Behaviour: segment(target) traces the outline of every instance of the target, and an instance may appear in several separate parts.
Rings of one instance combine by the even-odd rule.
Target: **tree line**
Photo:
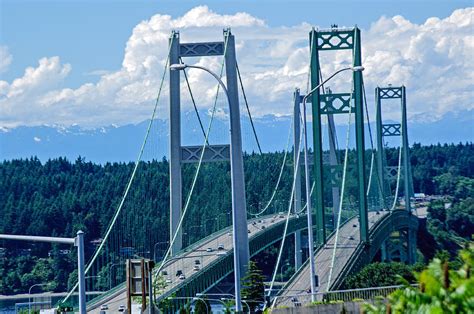
[[[122,197],[128,180],[134,167],[134,163],[114,163],[96,164],[79,157],[73,162],[61,157],[42,162],[36,156],[27,159],[7,160],[0,163],[0,233],[73,237],[78,230],[86,232],[86,256],[90,256],[95,248],[91,241],[101,238],[108,226],[111,218]],[[68,281],[75,267],[75,252],[69,247],[4,241],[0,241],[0,294],[25,293],[32,284],[51,282],[51,290],[64,291],[68,288]],[[168,239],[169,229],[169,162],[164,159],[140,162],[137,174],[124,206],[123,215],[117,228],[146,227],[148,231],[142,234],[137,228],[133,234],[135,243],[151,256],[154,251],[153,244]],[[466,187],[471,186],[474,175],[474,144],[470,143],[422,146],[416,143],[411,149],[411,158],[415,191],[430,194],[445,194],[454,193],[472,196],[472,189]],[[203,165],[189,208],[189,216],[184,225],[184,242],[189,243],[231,224],[230,167],[228,162],[216,162]],[[259,154],[253,153],[244,155],[244,160],[248,213],[255,213],[263,209],[273,192],[284,156],[283,152]],[[280,186],[268,213],[286,211],[292,184],[293,164],[292,153],[288,153],[287,163],[284,169]],[[190,164],[183,167],[183,196],[189,192],[196,165]],[[449,224],[456,228],[460,225],[468,231],[471,225],[464,225],[465,216],[449,218]],[[387,148],[387,164],[396,164],[398,156],[396,148]],[[355,169],[349,177],[348,193],[357,195]],[[452,205],[472,209],[472,201]],[[331,189],[326,188],[324,197],[330,201]],[[355,160],[355,151],[350,151],[350,159]],[[326,174],[324,181],[328,185],[330,178]]]

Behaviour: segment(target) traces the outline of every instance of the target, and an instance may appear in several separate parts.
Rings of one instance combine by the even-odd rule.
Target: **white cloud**
[[[11,55],[7,46],[0,46],[0,73],[2,73],[6,72],[13,59],[12,55]]]
[[[61,63],[58,57],[40,59],[38,67],[26,69],[25,74],[12,82],[0,81],[0,125],[7,127],[21,125],[78,123],[84,126],[97,126],[138,122],[150,116],[162,74],[168,49],[168,40],[171,30],[180,30],[181,42],[222,40],[222,29],[230,26],[236,37],[237,55],[253,115],[257,117],[269,114],[280,116],[291,114],[292,91],[297,87],[305,90],[309,60],[308,35],[311,25],[304,23],[290,27],[269,27],[263,20],[245,13],[237,13],[233,15],[221,15],[204,6],[200,6],[175,19],[168,15],[158,14],[136,25],[126,44],[121,68],[114,72],[95,72],[101,77],[97,83],[86,83],[78,88],[64,88],[64,80],[71,70],[71,65]],[[437,119],[447,112],[473,108],[474,56],[473,7],[455,11],[446,19],[430,18],[422,24],[415,24],[401,16],[382,17],[362,32],[364,75],[368,95],[369,105],[373,108],[373,91],[376,86],[390,83],[396,85],[403,84],[407,86],[409,115],[419,117],[429,113],[430,119]],[[188,75],[199,109],[208,109],[213,101],[215,90],[215,82],[206,72],[189,70]],[[349,56],[346,52],[329,55],[325,54],[322,60],[323,75],[328,75],[342,66]],[[209,67],[218,73],[222,59],[213,57],[188,60]],[[346,73],[332,80],[332,89],[336,92],[347,86],[350,74]],[[165,83],[160,106],[161,118],[166,118],[168,87]],[[184,82],[182,88],[183,109],[190,109],[191,105]],[[395,117],[396,107],[388,109],[387,118]],[[227,108],[223,99],[219,103],[226,113]]]

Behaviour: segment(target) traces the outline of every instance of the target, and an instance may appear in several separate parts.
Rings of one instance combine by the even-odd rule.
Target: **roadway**
[[[338,244],[336,251],[334,267],[331,280],[332,282],[336,279],[346,263],[350,260],[352,255],[359,244],[360,239],[358,217],[354,217],[340,228]],[[308,262],[304,267],[288,285],[284,287],[284,290],[277,299],[276,304],[278,306],[294,304],[292,300],[293,296],[297,296],[297,301],[303,304],[311,302],[310,287],[310,268]],[[319,279],[319,285],[316,292],[325,292],[328,288],[329,273],[335,240],[335,234],[328,239],[326,245],[316,253],[315,262],[316,273]],[[369,212],[369,229],[379,220],[389,212],[373,212]]]
[[[199,269],[203,268],[219,258],[227,252],[233,249],[233,245],[231,229],[227,228],[224,232],[222,232],[215,237],[200,242],[190,250],[183,250],[180,254],[175,257],[170,258],[161,272],[167,282],[167,286],[164,293],[169,290],[175,287],[185,280],[197,274],[200,271],[193,269],[199,259]],[[125,287],[118,291],[103,301],[95,304],[88,309],[88,313],[100,313],[100,307],[103,303],[108,305],[108,309],[107,313],[117,313],[120,305],[126,305],[126,298]],[[267,228],[274,224],[282,222],[286,219],[286,215],[273,215],[252,219],[248,221],[249,238],[253,237],[263,230],[262,227]],[[184,274],[185,279],[180,279],[177,275],[178,270]],[[217,250],[221,244],[224,250]],[[208,249],[212,250],[210,253]]]

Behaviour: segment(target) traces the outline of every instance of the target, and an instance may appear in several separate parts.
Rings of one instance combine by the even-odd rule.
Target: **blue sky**
[[[123,64],[125,48],[131,37],[134,27],[144,21],[149,21],[155,14],[170,15],[173,20],[181,17],[200,5],[206,5],[209,10],[225,20],[224,16],[235,16],[239,12],[244,12],[265,24],[265,29],[274,36],[281,32],[286,41],[290,40],[293,32],[287,32],[287,28],[309,30],[304,24],[325,27],[335,23],[341,26],[351,26],[356,24],[368,32],[375,32],[373,24],[379,22],[382,16],[389,18],[399,15],[414,25],[422,25],[428,18],[436,17],[442,20],[447,18],[457,9],[465,8],[473,5],[473,1],[450,0],[414,1],[341,1],[250,1],[246,0],[234,1],[114,1],[110,0],[88,1],[46,1],[0,0],[0,46],[5,47],[10,61],[7,66],[0,74],[0,81],[11,90],[14,80],[23,77],[22,83],[28,81],[24,76],[26,67],[40,68],[39,62],[40,58],[47,58],[45,67],[58,67],[57,71],[48,72],[46,77],[57,76],[51,83],[38,89],[44,92],[67,90],[77,90],[86,84],[97,84],[104,80],[104,74],[119,71]],[[16,111],[21,102],[25,103],[28,96],[3,105],[10,116],[9,121],[0,121],[4,125],[47,123],[44,118],[33,121],[14,121],[16,116],[24,113],[20,110]],[[283,67],[288,56],[279,56],[281,62],[265,66]],[[295,47],[301,46],[307,36],[307,31],[300,31],[301,37]],[[72,123],[71,119],[62,120],[55,116],[50,123]],[[251,22],[247,28],[242,24],[242,34],[257,24]],[[93,125],[99,122],[83,121],[78,116],[78,122]],[[104,123],[124,123],[119,118]],[[214,29],[222,29],[223,25],[214,27],[212,35],[220,33]],[[29,97],[38,97],[40,92],[34,91]],[[136,120],[144,118],[145,113],[137,114]],[[441,56],[427,56],[434,62]],[[86,116],[89,109],[85,108],[80,114]],[[62,104],[62,108],[66,108],[73,100]],[[464,105],[471,110],[473,103]],[[402,23],[395,22],[397,27],[402,27]],[[418,110],[412,114],[424,113]],[[280,110],[276,114],[286,114]],[[163,52],[156,51],[157,56]],[[261,114],[269,114],[263,110]],[[58,60],[50,59],[57,56]],[[410,38],[417,38],[412,34]],[[447,33],[446,37],[453,37]]]
[[[1,12],[0,45],[7,45],[15,60],[8,73],[2,74],[2,79],[10,80],[21,75],[26,67],[35,64],[40,57],[58,55],[65,61],[70,63],[82,71],[73,71],[67,82],[68,86],[77,87],[86,80],[94,79],[88,73],[98,70],[112,70],[120,66],[123,56],[123,48],[134,26],[156,13],[168,14],[174,17],[180,16],[196,6],[205,4],[222,14],[232,14],[244,11],[263,19],[271,26],[289,26],[299,24],[304,21],[325,26],[332,24],[351,26],[356,24],[365,29],[382,15],[390,16],[399,14],[414,22],[421,23],[431,16],[446,17],[455,9],[472,5],[474,1],[444,0],[408,0],[356,1],[346,0],[314,1],[250,0],[228,1],[176,1],[162,0],[150,1],[96,0],[48,1],[0,0]]]

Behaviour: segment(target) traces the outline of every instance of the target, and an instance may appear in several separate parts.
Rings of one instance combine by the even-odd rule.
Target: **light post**
[[[288,263],[285,264],[283,264],[280,268],[280,276],[283,283],[283,270],[286,265],[287,269],[287,271],[290,266],[290,264]]]
[[[112,273],[111,269],[112,270],[114,266],[125,266],[125,264],[121,263],[115,263],[109,266],[109,290],[113,289],[112,288]]]
[[[205,299],[198,297],[169,297],[166,299],[171,300],[190,300],[192,301],[191,304],[197,300],[198,300],[204,303],[206,307],[206,312],[207,314],[211,313],[211,312],[208,305],[205,301]]]
[[[310,275],[311,289],[311,299],[313,303],[315,301],[316,285],[316,274],[314,260],[314,247],[313,228],[312,217],[311,194],[311,189],[309,173],[308,148],[307,132],[306,111],[306,102],[309,96],[310,96],[322,86],[338,74],[344,71],[351,70],[355,72],[363,71],[365,67],[360,66],[350,67],[341,69],[337,71],[330,76],[325,80],[315,87],[303,97],[302,103],[303,107],[303,122],[304,140],[305,180],[305,184],[307,208],[308,237],[309,256],[310,262],[310,269],[311,277]]]
[[[31,312],[31,292],[32,288],[38,286],[38,287],[41,286],[46,286],[49,284],[36,284],[32,285],[29,289],[29,291],[28,296],[29,294],[28,301],[28,313],[30,314]]]
[[[161,241],[163,242],[158,242],[154,244],[153,249],[153,255],[155,262],[158,262],[156,256],[156,246],[159,244],[167,244],[170,242],[168,241]]]
[[[86,296],[85,279],[84,281],[85,274],[84,251],[84,231],[79,230],[74,238],[50,237],[39,236],[19,235],[0,234],[0,239],[13,240],[27,241],[40,242],[57,243],[66,244],[71,244],[77,247],[78,256],[77,260],[78,272],[78,282],[74,289],[78,286],[79,298],[79,314],[86,314]]]
[[[179,71],[188,68],[193,68],[202,70],[212,75],[217,81],[226,95],[229,107],[230,117],[230,136],[231,140],[230,151],[231,176],[232,194],[233,231],[234,255],[234,277],[236,304],[236,312],[242,312],[240,284],[241,276],[241,258],[248,261],[248,241],[247,226],[244,226],[246,218],[245,201],[245,185],[243,171],[243,166],[242,149],[240,133],[240,122],[238,119],[238,107],[234,108],[227,88],[217,74],[204,67],[195,65],[177,64],[172,64],[169,70]]]

